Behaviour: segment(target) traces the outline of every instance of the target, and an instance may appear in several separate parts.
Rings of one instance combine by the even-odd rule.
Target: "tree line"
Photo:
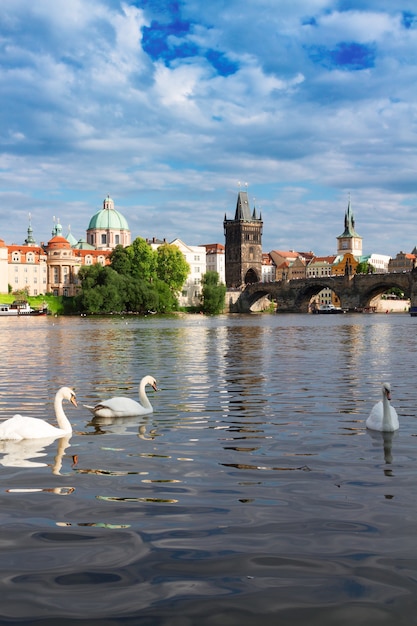
[[[73,308],[77,311],[90,314],[120,313],[120,312],[145,314],[151,311],[157,313],[169,313],[179,309],[178,295],[190,271],[190,267],[178,247],[172,244],[162,244],[155,251],[143,238],[136,238],[131,245],[124,247],[120,245],[116,246],[110,255],[110,264],[105,266],[98,264],[82,267],[77,275],[81,285],[81,293],[74,299]],[[224,308],[226,286],[219,283],[218,272],[207,272],[202,278],[202,296],[200,310],[205,313],[214,314],[220,313]]]

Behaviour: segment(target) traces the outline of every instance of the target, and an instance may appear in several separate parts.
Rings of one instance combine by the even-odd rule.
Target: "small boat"
[[[0,316],[15,316],[19,315],[17,309],[12,309],[10,304],[0,304]]]
[[[47,315],[47,306],[40,309],[34,309],[30,306],[28,302],[23,300],[21,301],[15,301],[11,304],[0,304],[0,316],[32,316]]]
[[[417,308],[416,306],[412,306],[411,308],[410,306],[410,311],[409,311],[411,316],[413,317],[417,317]]]
[[[332,304],[328,304],[320,306],[317,312],[320,314],[332,314],[345,313],[345,311],[340,307],[338,307]]]

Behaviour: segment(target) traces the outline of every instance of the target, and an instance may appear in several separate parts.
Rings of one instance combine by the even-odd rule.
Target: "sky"
[[[288,249],[326,255],[336,253],[336,237],[344,231],[344,215],[350,198],[357,233],[363,238],[363,254],[409,252],[417,245],[417,7],[414,0],[214,0],[196,0],[1,0],[0,29],[0,236],[7,244],[24,242],[30,219],[36,243],[49,241],[55,221],[77,238],[85,238],[87,226],[108,193],[128,222],[133,237],[179,239],[190,245],[224,242],[223,220],[234,218],[238,191],[247,191],[251,204],[263,218],[263,251]]]

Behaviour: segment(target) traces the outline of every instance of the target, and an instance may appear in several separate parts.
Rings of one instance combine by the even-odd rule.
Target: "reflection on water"
[[[416,346],[415,320],[408,316],[271,316],[222,316],[218,317],[74,319],[47,318],[20,320],[0,319],[0,342],[5,366],[0,372],[0,409],[2,419],[21,411],[53,421],[53,398],[60,385],[75,386],[80,405],[115,395],[137,396],[137,383],[147,372],[156,375],[160,392],[153,397],[154,414],[135,418],[102,420],[81,409],[73,419],[73,436],[53,441],[0,442],[1,504],[0,622],[130,624],[252,624],[257,623],[306,625],[413,623],[416,587],[415,523],[416,405],[413,363]],[[376,433],[366,430],[365,420],[380,395],[380,381],[390,380],[401,429],[395,433]]]

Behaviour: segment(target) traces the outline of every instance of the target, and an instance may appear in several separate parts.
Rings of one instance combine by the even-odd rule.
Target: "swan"
[[[369,429],[384,432],[393,432],[399,428],[399,422],[397,413],[394,407],[392,407],[390,403],[391,395],[391,388],[389,383],[382,383],[382,392],[383,400],[375,404],[369,416],[366,421],[366,427]]]
[[[18,414],[0,424],[0,440],[12,440],[17,441],[27,439],[40,439],[51,438],[55,439],[72,433],[72,427],[63,409],[62,403],[64,399],[69,401],[75,406],[77,406],[75,392],[71,389],[67,387],[61,387],[57,392],[55,396],[54,405],[55,414],[59,428],[55,427],[41,419],[25,416]]]
[[[149,383],[156,392],[157,390],[156,379],[149,375],[142,378],[139,385],[139,403],[127,397],[116,397],[100,402],[94,406],[84,405],[95,417],[107,418],[130,417],[152,413],[153,408],[146,394],[145,388]]]

